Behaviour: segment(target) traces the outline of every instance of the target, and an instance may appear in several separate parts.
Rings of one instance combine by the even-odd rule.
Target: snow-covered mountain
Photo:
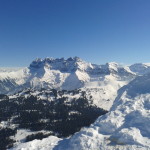
[[[150,131],[149,127],[150,121],[150,66],[148,63],[140,64],[136,64],[129,66],[123,66],[114,62],[108,63],[104,65],[98,65],[89,63],[77,57],[65,59],[63,58],[59,59],[47,58],[34,60],[28,67],[14,70],[7,70],[0,69],[0,93],[9,93],[9,98],[7,100],[9,104],[15,102],[18,108],[22,105],[23,112],[35,112],[23,106],[24,104],[29,105],[28,100],[34,96],[37,98],[33,106],[36,113],[40,113],[46,114],[45,111],[50,109],[44,109],[44,111],[38,112],[39,105],[47,108],[49,103],[56,105],[50,115],[55,114],[55,109],[59,111],[58,107],[62,106],[65,112],[64,105],[68,110],[73,107],[78,109],[81,106],[80,110],[85,109],[88,113],[88,110],[99,110],[101,108],[110,112],[100,117],[89,127],[81,129],[82,130],[72,136],[65,139],[61,139],[54,136],[50,136],[42,140],[34,140],[30,142],[20,144],[12,150],[28,149],[35,150],[39,149],[70,150],[96,150],[94,149],[103,150],[112,150],[116,149],[121,150],[136,150],[134,149],[146,150],[150,150]],[[20,136],[23,132],[23,136],[30,133],[27,131],[19,130],[16,135]],[[82,98],[87,107],[78,104]],[[57,124],[57,123],[54,117],[52,122]],[[76,109],[73,113],[76,117]],[[12,121],[15,117],[15,116],[12,117]],[[16,109],[16,107],[10,110]],[[59,119],[57,120],[61,121],[63,120]],[[3,98],[1,102],[3,103]]]
[[[121,150],[150,150],[150,130],[149,126],[150,122],[150,74],[146,74],[146,75],[138,77],[127,85],[123,87],[119,90],[118,95],[115,100],[110,112],[100,117],[88,128],[83,128],[82,130],[71,137],[66,139],[61,139],[51,136],[45,139],[41,140],[35,140],[31,142],[22,144],[15,148],[15,150],[19,150],[22,148],[34,150],[32,149],[43,149],[48,150],[46,149],[65,150],[77,150],[75,149],[82,150],[112,150],[116,149]]]
[[[7,68],[0,68],[0,93],[12,93],[16,92],[25,88],[30,88],[39,89],[44,88],[62,90],[72,90],[80,88],[87,93],[87,96],[92,97],[93,101],[97,106],[106,110],[109,110],[111,107],[115,98],[116,98],[118,89],[125,85],[126,85],[136,77],[143,74],[150,72],[150,66],[148,63],[142,64],[136,64],[129,66],[123,66],[115,62],[107,63],[104,65],[98,65],[89,63],[77,57],[73,57],[75,58],[70,58],[66,59],[62,58],[58,59],[50,58],[40,59],[36,59],[26,68],[20,68],[22,69],[15,68],[11,69],[11,68],[5,69]]]
[[[3,72],[5,71],[0,71],[0,81],[3,82],[3,88],[1,85],[0,91],[10,92],[13,88],[9,87],[9,83],[5,83],[5,81],[10,80],[11,83],[18,88],[22,86],[25,87],[36,87],[34,88],[48,87],[53,88],[70,90],[83,87],[86,83],[92,83],[92,85],[94,85],[94,81],[96,81],[97,86],[99,82],[104,79],[106,75],[111,75],[119,80],[125,80],[130,78],[134,76],[134,73],[130,71],[130,69],[126,67],[119,66],[118,64],[114,63],[108,63],[105,65],[97,65],[89,63],[86,62],[77,57],[73,57],[75,58],[62,59],[64,58],[60,59],[47,58],[42,60],[43,59],[37,59],[32,62],[28,68],[20,69],[22,70]]]
[[[113,101],[117,95],[117,90],[128,83],[136,77],[136,74],[130,70],[128,66],[122,66],[118,64],[113,62],[102,65],[98,65],[89,63],[77,57],[73,57],[75,58],[71,58],[65,59],[64,58],[58,59],[49,58],[41,59],[37,59],[32,62],[28,68],[22,68],[21,70],[4,72],[0,72],[0,93],[12,93],[16,92],[25,88],[33,88],[37,89],[44,88],[48,88],[62,90],[72,90],[80,88],[84,91],[87,91],[88,95],[93,97],[94,103],[98,106],[107,110],[109,110],[113,103]]]

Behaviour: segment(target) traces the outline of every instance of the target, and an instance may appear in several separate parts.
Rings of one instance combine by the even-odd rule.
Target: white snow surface
[[[150,92],[150,74],[149,74],[139,77],[138,77],[127,85],[123,87],[118,91],[118,95],[115,100],[110,112],[105,115],[98,118],[91,126],[87,128],[83,128],[82,130],[71,137],[66,139],[61,139],[55,138],[50,136],[50,137],[41,141],[36,145],[37,140],[19,145],[16,149],[21,150],[24,148],[32,150],[32,145],[34,145],[34,149],[38,150],[40,144],[42,149],[49,150],[53,149],[54,150],[150,150]],[[53,147],[50,147],[53,143],[57,144]],[[43,144],[44,141],[48,143]],[[48,148],[47,145],[51,145]],[[50,139],[54,139],[51,141]]]
[[[20,144],[18,147],[11,148],[10,150],[52,150],[57,144],[60,139],[54,136],[50,136],[50,137],[42,139],[43,140],[34,140],[30,142]]]
[[[40,133],[44,133],[47,134],[51,132],[43,130],[41,131],[32,131],[25,129],[18,129],[16,134],[14,134],[16,135],[11,138],[13,139],[17,142],[14,143],[14,147],[16,147],[16,146],[25,142],[27,136],[34,134]]]

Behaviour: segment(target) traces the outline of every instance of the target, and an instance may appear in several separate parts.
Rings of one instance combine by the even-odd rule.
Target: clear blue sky
[[[128,64],[139,62],[150,62],[150,0],[0,0],[0,66],[28,66],[31,61],[36,58],[52,57],[57,58],[61,57],[78,56],[89,62],[101,64],[112,61]]]

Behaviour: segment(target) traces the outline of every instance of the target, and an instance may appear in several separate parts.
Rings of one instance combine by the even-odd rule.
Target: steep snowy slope
[[[73,136],[67,139],[62,140],[57,138],[56,141],[53,137],[49,137],[49,139],[52,139],[52,142],[49,141],[45,147],[43,143],[41,148],[40,144],[36,145],[34,144],[38,141],[34,141],[27,143],[19,145],[15,150],[20,150],[21,148],[25,150],[29,149],[31,150],[40,149],[38,148],[48,150],[48,149],[61,150],[116,150],[114,149],[121,150],[150,150],[150,130],[149,126],[150,122],[150,74],[148,74],[143,76],[139,77],[132,81],[126,86],[120,89],[117,97],[109,113],[105,115],[98,118],[89,128],[85,128],[80,131]],[[50,146],[54,143],[58,145],[52,147]],[[48,141],[45,139],[41,141],[42,143]],[[40,141],[37,142],[40,143]]]

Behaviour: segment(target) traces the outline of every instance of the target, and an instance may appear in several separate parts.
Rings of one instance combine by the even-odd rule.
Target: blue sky
[[[0,0],[0,66],[28,66],[31,61],[36,58],[52,57],[56,58],[63,57],[78,56],[87,61],[94,63],[101,64],[112,61],[128,64],[139,62],[150,62],[150,0]]]

